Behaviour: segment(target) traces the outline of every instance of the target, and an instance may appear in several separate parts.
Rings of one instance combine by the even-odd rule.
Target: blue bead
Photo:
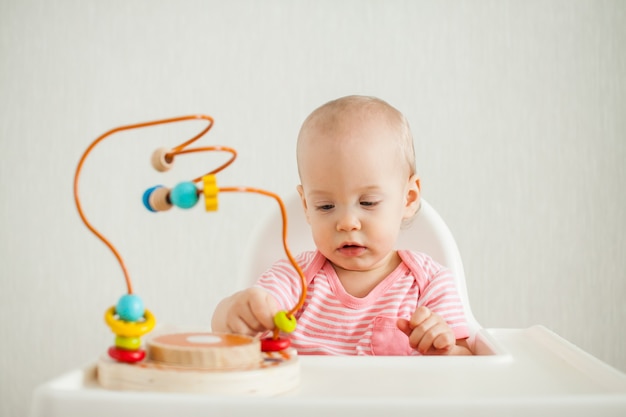
[[[157,212],[150,205],[149,200],[152,193],[157,189],[162,187],[161,185],[157,185],[146,190],[143,195],[142,200],[145,207],[147,209],[152,212]]]
[[[183,182],[178,184],[171,190],[170,195],[170,199],[172,204],[183,209],[187,209],[193,207],[197,203],[199,198],[198,194],[198,190],[194,182]]]
[[[139,296],[132,294],[126,294],[121,297],[118,302],[116,306],[116,313],[122,320],[130,322],[136,322],[144,316],[145,309],[144,308],[144,304],[142,300]]]

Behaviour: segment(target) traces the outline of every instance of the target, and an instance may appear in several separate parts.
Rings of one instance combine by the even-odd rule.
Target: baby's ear
[[[310,222],[307,208],[307,204],[302,185],[298,185],[297,188],[298,193],[299,193],[305,215],[307,221],[310,225]]]
[[[407,186],[405,198],[405,218],[409,218],[415,215],[420,206],[421,186],[420,178],[416,175],[413,175],[409,180]]]

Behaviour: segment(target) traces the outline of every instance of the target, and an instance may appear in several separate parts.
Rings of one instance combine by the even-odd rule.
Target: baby
[[[301,184],[297,187],[317,250],[300,254],[296,259],[308,278],[306,303],[296,315],[298,321],[296,330],[288,336],[300,354],[365,355],[455,355],[472,354],[466,341],[469,334],[461,301],[451,272],[424,254],[394,248],[403,223],[415,215],[420,205],[420,180],[416,173],[412,135],[405,117],[391,105],[377,98],[358,96],[348,96],[326,103],[314,111],[303,123],[297,141],[297,160]],[[299,277],[287,260],[281,260],[261,276],[255,286],[230,296],[219,303],[212,319],[213,331],[255,335],[274,328],[273,318],[276,312],[297,302],[300,290]]]

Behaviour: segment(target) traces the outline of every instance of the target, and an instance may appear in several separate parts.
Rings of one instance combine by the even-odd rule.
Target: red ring
[[[131,350],[123,349],[115,346],[111,346],[108,351],[109,356],[119,362],[132,363],[138,362],[144,359],[146,354],[145,350],[140,349],[136,350]]]
[[[282,338],[275,339],[271,338],[266,338],[261,340],[261,350],[264,352],[274,352],[281,351],[287,349],[290,345],[290,339]]]

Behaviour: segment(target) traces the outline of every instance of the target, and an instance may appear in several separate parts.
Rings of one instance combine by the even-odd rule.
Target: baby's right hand
[[[271,330],[275,327],[273,319],[275,314],[279,311],[276,301],[269,293],[262,289],[252,287],[232,295],[225,311],[224,322],[227,332],[250,335],[256,335],[267,330]]]

